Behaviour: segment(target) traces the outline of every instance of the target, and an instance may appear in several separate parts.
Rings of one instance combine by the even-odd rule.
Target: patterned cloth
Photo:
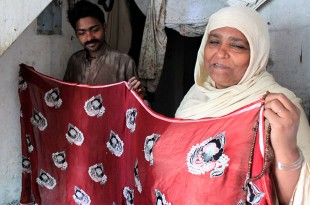
[[[247,176],[258,176],[263,167],[264,139],[262,113],[263,108],[261,101],[250,104],[224,117],[195,120],[186,120],[166,118],[150,110],[135,92],[128,90],[126,82],[101,86],[80,85],[56,80],[37,72],[31,67],[21,64],[19,91],[21,106],[21,131],[23,163],[21,204],[79,204],[83,205],[92,204],[128,204],[144,205],[153,204],[185,204],[189,205],[210,204],[245,204],[244,199],[253,204],[271,204],[271,184],[268,172],[255,181],[247,180]],[[249,163],[251,150],[254,154],[253,163]],[[251,149],[254,141],[256,146]]]
[[[146,18],[141,45],[140,55],[139,60],[139,66],[138,70],[139,78],[144,81],[146,88],[149,92],[155,92],[159,82],[161,75],[163,67],[166,50],[167,38],[165,31],[165,26],[164,21],[166,9],[165,5],[165,1],[159,0],[151,0],[150,5],[148,8]]]

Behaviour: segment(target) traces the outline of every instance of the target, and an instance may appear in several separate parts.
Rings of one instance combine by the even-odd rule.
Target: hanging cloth
[[[165,26],[164,24],[166,8],[165,4],[165,0],[151,0],[149,7],[148,7],[146,19],[143,35],[141,48],[139,62],[138,70],[139,78],[146,82],[146,87],[149,92],[155,92],[156,89],[159,82],[163,66],[165,55],[166,50],[167,38],[165,31]]]
[[[109,4],[108,6],[106,1],[108,0],[98,0],[98,4],[103,6],[103,7],[106,12],[110,12],[112,9],[114,4],[114,0],[110,0],[109,3]]]
[[[107,22],[106,37],[106,41],[111,47],[116,49],[124,53],[128,53],[131,46],[132,33],[132,29],[131,25],[130,16],[128,5],[128,1],[126,0],[118,0],[116,1],[115,1],[112,9],[108,14]]]

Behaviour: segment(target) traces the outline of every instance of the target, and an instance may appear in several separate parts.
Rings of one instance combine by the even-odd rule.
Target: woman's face
[[[212,31],[210,33],[204,49],[204,65],[207,70],[209,75],[215,83],[216,87],[220,89],[226,88],[238,84],[244,75],[249,64],[250,58],[250,47],[246,38],[240,31],[234,28],[228,27],[222,27],[224,28],[219,28]]]

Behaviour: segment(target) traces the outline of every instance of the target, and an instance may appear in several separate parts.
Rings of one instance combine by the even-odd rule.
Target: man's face
[[[101,48],[105,41],[104,42],[105,34],[105,25],[101,24],[101,22],[97,19],[93,17],[87,17],[83,18],[80,18],[76,23],[76,34],[80,42],[89,53],[90,57],[96,57],[96,52]]]

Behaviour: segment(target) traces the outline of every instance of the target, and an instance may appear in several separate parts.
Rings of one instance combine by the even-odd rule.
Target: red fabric
[[[125,82],[103,86],[92,86],[67,83],[45,76],[37,72],[31,67],[21,64],[21,79],[19,92],[21,105],[21,129],[22,149],[24,164],[21,203],[26,204],[34,201],[38,204],[114,204],[131,204],[127,190],[133,190],[133,204],[142,205],[154,204],[162,198],[163,204],[184,204],[188,205],[211,204],[238,204],[244,197],[243,187],[248,169],[249,159],[251,146],[254,135],[253,128],[258,118],[261,102],[256,102],[224,117],[198,120],[183,120],[164,117],[150,110],[136,94],[128,89]],[[269,175],[265,174],[262,178],[253,182],[258,189],[264,194],[262,198],[256,197],[257,202],[251,204],[271,204],[271,185]],[[85,106],[89,100],[101,94],[102,104],[99,114],[92,116],[88,115]],[[257,175],[262,171],[263,159],[259,149],[257,136],[255,149],[254,162],[252,168],[253,176]],[[75,144],[66,137],[70,125],[75,127],[83,133],[84,139]],[[111,133],[117,134],[119,143],[123,142],[123,148],[119,146],[113,154],[108,147]],[[89,173],[92,167],[102,164],[104,176],[93,180]],[[57,182],[47,186],[40,184],[40,170],[44,171]],[[136,109],[135,126],[128,127],[126,121],[126,112]],[[86,201],[90,199],[90,203],[74,202],[75,187],[83,192]],[[154,145],[152,150],[153,161],[145,151],[145,143],[148,138],[152,138]],[[60,93],[54,104],[50,102],[47,93],[56,87]],[[33,120],[35,112],[41,113],[41,119],[46,118],[47,122],[38,127]],[[53,159],[53,154],[63,158],[59,153],[65,153],[65,161],[67,165],[61,161],[57,166]],[[135,172],[140,182],[143,192],[139,192],[138,186],[135,182]],[[31,164],[31,169],[27,169],[27,159]],[[136,162],[138,167],[134,173]]]

